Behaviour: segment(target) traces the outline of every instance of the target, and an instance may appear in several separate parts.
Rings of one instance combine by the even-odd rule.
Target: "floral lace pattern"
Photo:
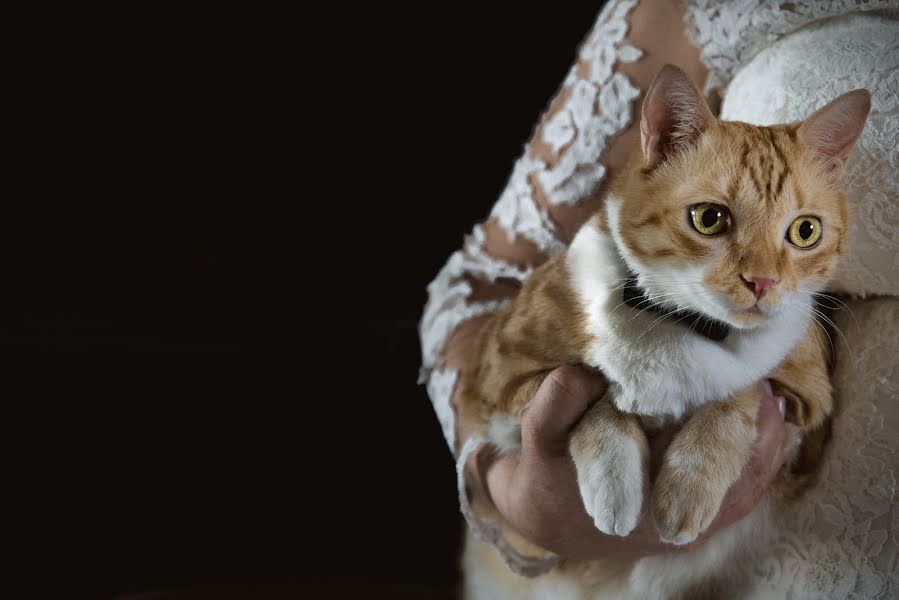
[[[858,327],[842,313],[837,321],[849,339],[852,356],[841,350],[835,380],[840,406],[820,483],[784,518],[774,543],[752,567],[756,598],[894,599],[899,593],[899,513],[895,505],[897,453],[899,378],[899,299],[849,301],[860,323]],[[610,0],[600,14],[560,92],[560,106],[538,131],[539,138],[526,147],[490,216],[512,241],[525,238],[550,257],[564,250],[549,212],[536,199],[552,206],[575,204],[586,198],[605,179],[605,168],[599,160],[610,138],[628,125],[638,91],[624,75],[615,72],[615,63],[636,61],[642,53],[626,42],[627,18],[638,0]],[[839,80],[803,62],[788,77],[808,76],[794,94],[751,101],[757,105],[802,110],[802,118],[823,103],[815,96],[804,102],[801,95],[832,84],[837,93],[821,92],[827,99],[854,87],[869,87],[874,94],[874,113],[861,144],[881,162],[855,160],[846,168],[847,181],[868,196],[857,217],[864,231],[851,254],[858,263],[844,265],[840,280],[854,292],[895,293],[898,225],[896,214],[896,112],[898,84],[896,66],[875,74],[870,57],[876,51],[893,57],[895,41],[875,47],[883,38],[873,34],[844,47],[849,52],[869,53],[864,67],[852,66],[853,75]],[[687,0],[686,23],[710,71],[707,88],[723,89],[735,76],[746,78],[741,92],[728,91],[724,108],[733,119],[741,97],[764,78],[740,74],[739,69],[781,38],[801,40],[807,26],[817,21],[861,11],[880,10],[879,16],[899,16],[897,0]],[[499,309],[503,302],[469,302],[473,280],[525,279],[532,269],[491,257],[484,249],[485,231],[478,225],[429,286],[429,299],[420,326],[423,359],[422,376],[451,449],[456,446],[451,399],[458,374],[439,359],[449,334],[464,320]],[[531,575],[545,571],[554,562],[518,555],[501,536],[490,515],[475,514],[465,497],[464,458],[482,442],[468,440],[458,463],[460,506],[476,536],[495,545],[514,572]],[[870,265],[868,257],[887,248],[887,269]],[[835,52],[836,64],[852,63],[853,57]],[[801,52],[818,56],[821,49],[805,47]],[[534,142],[545,150],[536,156]],[[866,78],[849,86],[855,76]]]
[[[429,301],[425,308],[419,329],[422,344],[423,364],[419,382],[425,382],[432,369],[440,367],[440,353],[448,337],[459,324],[468,319],[497,310],[502,305],[501,301],[473,303],[467,301],[473,289],[466,277],[472,277],[486,281],[495,281],[500,278],[509,278],[523,281],[530,273],[530,268],[521,268],[491,256],[482,250],[484,235],[482,226],[477,226],[466,240],[462,249],[453,253],[438,275],[428,286]]]
[[[555,152],[566,149],[554,166],[536,171],[536,177],[551,204],[571,204],[584,200],[606,175],[606,167],[599,161],[608,140],[630,124],[632,103],[641,93],[623,74],[612,71],[616,62],[634,62],[642,56],[642,52],[625,41],[628,28],[626,17],[636,4],[636,0],[623,0],[610,3],[600,15],[596,24],[579,52],[579,61],[588,66],[588,78],[579,78],[577,66],[573,67],[565,80],[562,93],[568,93],[568,101],[546,124],[542,131],[543,141]]]
[[[640,93],[627,77],[614,71],[615,62],[634,62],[642,53],[626,41],[627,18],[638,0],[611,0],[602,10],[590,34],[579,50],[578,62],[587,68],[572,67],[558,96],[567,100],[543,127],[541,140],[552,153],[551,162],[536,158],[530,143],[515,166],[505,189],[491,211],[491,218],[505,231],[510,243],[520,237],[529,241],[548,256],[557,255],[565,248],[548,213],[536,200],[536,186],[550,205],[574,204],[586,198],[604,179],[606,171],[600,160],[609,139],[627,127],[630,122],[633,102]],[[483,248],[485,236],[482,226],[476,226],[461,250],[454,253],[428,288],[429,298],[419,328],[423,357],[420,382],[425,383],[450,449],[456,446],[452,397],[458,373],[442,363],[440,356],[448,337],[463,321],[498,309],[503,302],[468,302],[472,290],[471,279],[494,281],[500,278],[522,281],[530,274],[531,267],[520,267],[490,256]],[[466,498],[464,486],[464,458],[477,448],[468,441],[458,459],[460,506],[476,536],[495,545],[513,571],[533,576],[548,570],[557,561],[523,556],[506,543],[489,515],[475,515]]]
[[[775,538],[755,564],[753,575],[760,584],[754,597],[826,600],[870,599],[885,600],[899,597],[899,508],[896,503],[896,472],[899,467],[899,405],[899,298],[848,301],[848,310],[840,311],[836,319],[848,342],[837,346],[838,361],[834,377],[837,405],[832,437],[817,485],[806,493],[779,521]]]
[[[516,163],[506,187],[491,211],[491,215],[505,231],[509,240],[514,241],[516,237],[520,236],[533,242],[541,250],[551,255],[557,254],[564,250],[564,246],[557,237],[555,227],[546,211],[540,208],[535,200],[530,178],[535,173],[541,172],[547,167],[543,161],[530,157],[530,146],[526,146],[524,154]]]
[[[701,59],[710,70],[705,89],[723,89],[735,75],[738,69],[749,62],[758,52],[787,35],[811,23],[825,19],[865,11],[881,11],[892,14],[899,12],[899,7],[895,0],[692,0],[686,0],[685,20],[691,40],[701,51]]]
[[[526,146],[524,154],[516,163],[506,188],[492,209],[491,216],[506,232],[510,241],[522,236],[550,256],[560,253],[566,247],[558,238],[552,220],[536,201],[534,186],[539,184],[542,192],[551,204],[569,204],[585,198],[605,177],[605,168],[599,160],[609,138],[623,130],[630,123],[632,103],[640,92],[624,75],[612,72],[616,61],[629,62],[639,59],[641,52],[626,42],[627,17],[638,0],[616,0],[608,3],[599,15],[593,30],[579,51],[578,61],[589,66],[587,77],[581,77],[576,66],[567,76],[559,95],[569,98],[543,129],[543,140],[557,155],[553,166],[533,156],[530,145]],[[466,240],[464,248],[454,253],[429,287],[429,298],[419,328],[422,345],[423,364],[420,381],[427,382],[435,370],[441,369],[441,382],[428,385],[431,398],[445,431],[452,431],[450,401],[453,379],[441,364],[440,353],[450,333],[463,321],[497,309],[502,302],[468,303],[472,289],[469,278],[491,281],[504,278],[522,281],[530,274],[530,268],[523,268],[492,257],[483,250],[484,232],[478,225]]]
[[[847,252],[830,287],[834,290],[851,295],[882,294],[899,295],[899,177],[899,149],[896,142],[899,124],[899,22],[872,13],[830,19],[807,27],[790,35],[758,53],[735,77],[729,86],[722,107],[722,118],[765,125],[802,120],[834,98],[852,89],[865,88],[872,93],[872,106],[867,125],[854,150],[844,171],[843,183],[854,213]],[[815,61],[801,60],[810,54],[817,57]]]

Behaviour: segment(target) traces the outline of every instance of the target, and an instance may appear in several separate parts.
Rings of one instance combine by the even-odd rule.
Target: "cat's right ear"
[[[817,111],[798,128],[797,133],[802,142],[812,149],[831,172],[840,177],[850,153],[865,126],[871,106],[871,95],[866,89],[858,89],[842,95]]]
[[[643,153],[650,168],[660,163],[673,153],[690,145],[708,128],[714,118],[701,93],[685,73],[677,67],[666,65],[656,76],[646,93],[642,108],[641,125],[641,141]]]

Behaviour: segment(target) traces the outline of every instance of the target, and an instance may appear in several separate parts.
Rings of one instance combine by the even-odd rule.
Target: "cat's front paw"
[[[636,527],[641,515],[646,484],[645,479],[646,475],[640,451],[636,444],[631,445],[624,441],[618,448],[591,457],[583,456],[575,458],[579,487],[586,511],[593,519],[597,529],[608,535],[626,536]]]
[[[718,513],[727,488],[720,486],[701,477],[697,477],[669,461],[665,462],[654,484],[651,511],[661,540],[667,543],[678,545],[684,545],[692,542],[707,529]]]

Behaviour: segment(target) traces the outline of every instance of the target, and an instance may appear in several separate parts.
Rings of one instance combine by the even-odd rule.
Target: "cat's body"
[[[581,228],[567,251],[536,270],[516,298],[487,322],[467,372],[460,404],[462,416],[476,422],[501,450],[516,445],[515,426],[545,376],[557,366],[582,364],[602,371],[611,382],[606,396],[591,407],[573,434],[570,447],[585,508],[601,531],[626,536],[649,508],[663,540],[678,544],[690,543],[710,525],[727,490],[747,463],[754,438],[759,396],[754,384],[766,376],[789,401],[789,419],[806,430],[805,458],[813,463],[821,449],[832,404],[827,371],[828,346],[813,320],[814,295],[824,287],[845,245],[848,211],[837,183],[840,170],[865,120],[868,95],[853,91],[804,123],[765,128],[714,120],[694,86],[678,70],[666,68],[649,90],[643,109],[643,156],[613,186],[603,209]],[[466,559],[469,595],[492,589],[486,597],[539,597],[546,585],[556,589],[548,597],[594,597],[717,597],[729,580],[727,558],[749,545],[748,536],[763,534],[764,511],[760,508],[752,517],[722,533],[702,549],[686,555],[620,562],[566,563],[544,577],[529,581],[507,572],[493,549],[470,541]],[[649,483],[647,431],[674,422],[686,422],[669,448],[655,482]],[[697,313],[718,320],[729,331],[723,340],[710,339],[681,322]],[[635,306],[624,302],[623,287],[633,277],[648,298]]]
[[[724,341],[715,341],[689,330],[675,319],[668,319],[658,313],[622,304],[622,282],[628,278],[628,269],[611,234],[604,232],[596,222],[591,221],[580,230],[564,257],[571,284],[587,315],[586,327],[593,340],[583,356],[584,364],[601,370],[611,382],[610,398],[621,411],[645,417],[655,417],[664,424],[679,421],[707,403],[722,399],[757,382],[782,362],[807,330],[812,312],[805,306],[792,305],[753,330],[733,330]],[[607,198],[608,232],[617,230],[617,212],[621,202],[611,195]]]

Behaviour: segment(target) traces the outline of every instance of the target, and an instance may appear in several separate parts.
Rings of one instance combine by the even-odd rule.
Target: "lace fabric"
[[[723,90],[741,67],[749,62],[757,53],[789,34],[817,21],[864,11],[879,11],[895,15],[899,10],[899,4],[894,0],[712,0],[685,0],[685,22],[691,39],[696,47],[701,48],[701,60],[710,69],[705,90]]]
[[[636,4],[636,0],[624,0],[617,2],[610,2],[600,15],[595,26],[579,51],[580,62],[587,65],[588,77],[580,77],[576,67],[570,71],[563,86],[563,94],[569,95],[566,104],[546,124],[542,132],[543,141],[560,157],[554,166],[540,169],[535,174],[551,204],[574,204],[586,198],[605,177],[606,170],[600,159],[609,139],[621,131],[630,123],[632,101],[638,97],[640,92],[624,74],[612,71],[616,62],[634,62],[642,56],[642,52],[626,41],[628,26],[626,18]]]
[[[837,364],[833,379],[837,404],[832,436],[817,485],[811,489],[778,520],[775,537],[762,555],[757,557],[751,574],[758,584],[753,598],[810,600],[891,599],[899,597],[899,507],[896,503],[896,473],[899,468],[899,405],[899,298],[849,300],[846,309],[838,312],[835,321],[847,339],[837,345]]]
[[[572,68],[557,97],[568,98],[543,128],[541,141],[554,151],[553,165],[534,157],[530,143],[515,166],[505,189],[491,211],[491,217],[505,230],[510,241],[520,237],[528,240],[549,256],[560,253],[566,247],[558,238],[552,220],[535,199],[535,184],[551,204],[572,204],[583,199],[602,182],[606,172],[600,160],[608,140],[629,125],[633,100],[639,96],[639,90],[622,74],[613,72],[614,63],[636,61],[642,54],[626,41],[627,17],[638,0],[610,1],[599,16],[593,29],[579,51],[579,61],[590,66],[588,76],[580,76],[578,68]],[[491,307],[473,307],[466,300],[472,291],[467,279],[471,277],[491,281],[501,277],[524,281],[531,269],[518,267],[492,257],[483,250],[484,233],[482,226],[476,226],[461,251],[455,252],[429,287],[429,297],[420,326],[425,374],[440,365],[439,353],[452,329],[464,320],[485,312]]]
[[[784,520],[776,543],[758,562],[751,575],[758,584],[755,598],[893,598],[899,590],[896,580],[899,519],[894,503],[897,431],[897,372],[899,300],[849,301],[861,324],[858,328],[842,314],[838,323],[847,335],[854,358],[841,351],[835,380],[841,405],[821,482]],[[637,0],[611,0],[601,12],[559,94],[560,105],[537,131],[538,138],[527,145],[490,217],[512,242],[526,240],[547,257],[561,252],[565,247],[541,199],[551,207],[582,202],[606,177],[600,159],[611,137],[627,127],[638,90],[614,65],[639,59],[641,52],[626,41],[628,17]],[[766,78],[743,67],[780,39],[786,45],[812,23],[855,12],[877,10],[892,17],[898,12],[896,0],[795,0],[789,3],[751,0],[687,0],[686,23],[710,73],[707,87],[722,90],[736,77],[725,97],[726,118],[734,118],[740,99]],[[850,254],[859,264],[844,263],[840,281],[857,293],[880,293],[897,284],[896,207],[896,68],[885,70],[874,93],[875,110],[862,142],[884,167],[857,160],[847,165],[846,180],[871,198],[857,217],[865,231]],[[485,230],[477,225],[461,250],[453,254],[429,287],[429,299],[420,326],[423,359],[422,376],[451,449],[458,448],[451,397],[459,374],[443,362],[441,352],[450,334],[465,320],[499,309],[503,301],[471,302],[472,281],[525,280],[532,267],[500,260],[485,252]],[[493,513],[479,512],[465,498],[464,460],[458,462],[460,505],[475,535],[497,547],[513,571],[532,576],[555,564],[518,554],[502,538]],[[805,59],[796,66],[810,77],[780,104],[798,110],[798,98],[826,82],[843,87],[826,99],[848,90],[849,79],[831,82],[830,67],[823,64],[814,76]],[[869,265],[869,255],[887,247],[893,271]],[[460,459],[475,451],[482,440],[469,440]],[[779,106],[776,99],[750,101],[757,105]],[[872,71],[851,67],[859,77],[872,77]],[[803,48],[805,55],[819,56],[819,49]],[[848,52],[868,52],[862,42]],[[895,41],[877,51],[895,52]],[[845,54],[835,64],[853,60]],[[865,79],[854,88],[873,85]]]
[[[525,238],[547,256],[558,254],[565,248],[548,213],[536,200],[538,192],[551,205],[572,205],[584,200],[604,179],[606,172],[600,159],[609,140],[630,124],[633,100],[641,93],[625,75],[614,71],[616,62],[633,62],[641,57],[641,51],[627,42],[628,17],[638,0],[611,0],[601,11],[593,28],[578,52],[578,63],[587,68],[572,67],[557,97],[565,100],[543,127],[538,142],[549,149],[551,155],[547,161],[536,157],[531,144],[526,146],[490,216],[505,232],[510,242]],[[484,249],[484,229],[477,225],[461,250],[454,253],[429,287],[429,298],[419,328],[422,345],[422,366],[420,382],[425,383],[450,448],[456,447],[452,397],[458,373],[443,363],[441,353],[450,334],[464,321],[499,308],[503,301],[468,302],[473,288],[470,280],[493,281],[502,278],[522,281],[530,274],[531,268],[518,266],[491,256]],[[540,561],[518,554],[498,535],[494,515],[475,515],[465,501],[463,456],[459,456],[458,472],[463,512],[476,536],[495,544],[513,571],[535,575],[555,565],[555,559]],[[465,455],[477,449],[467,444]]]

